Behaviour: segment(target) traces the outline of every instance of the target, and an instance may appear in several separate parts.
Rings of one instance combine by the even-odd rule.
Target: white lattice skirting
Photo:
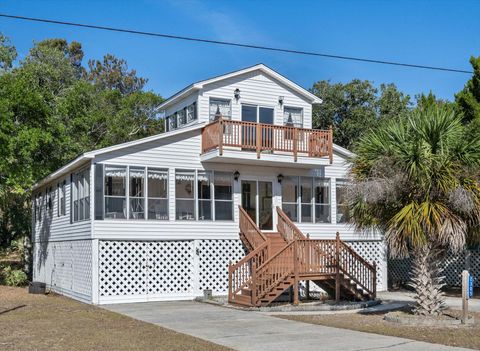
[[[451,253],[447,254],[446,258],[442,261],[443,273],[445,277],[445,283],[450,286],[461,286],[461,273],[463,269],[468,270],[474,279],[474,287],[480,287],[480,282],[479,278],[480,274],[480,250],[475,250],[471,251],[467,250],[463,252],[455,255]],[[404,285],[410,281],[411,267],[411,258],[404,259],[388,259],[389,284],[395,286],[400,285]]]
[[[47,242],[38,242],[34,243],[34,261],[33,280],[46,283],[48,288],[58,293],[87,302],[92,302],[92,240],[79,240],[77,241]]]

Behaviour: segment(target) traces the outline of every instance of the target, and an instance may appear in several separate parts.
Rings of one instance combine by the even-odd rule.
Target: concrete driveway
[[[419,351],[463,350],[462,349],[392,337],[308,324],[280,319],[262,313],[235,310],[192,301],[156,302],[107,305],[103,307],[109,310],[164,327],[200,338],[238,350],[253,351],[261,350],[270,351],[282,350],[289,351],[299,350],[304,351],[317,350],[381,350],[386,349],[394,351],[400,350]]]

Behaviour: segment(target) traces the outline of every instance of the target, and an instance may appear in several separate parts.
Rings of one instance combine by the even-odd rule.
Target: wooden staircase
[[[293,288],[295,305],[299,303],[299,281],[312,281],[336,299],[337,303],[340,299],[355,300],[365,300],[376,299],[376,266],[369,263],[344,242],[340,240],[338,232],[335,240],[312,240],[305,236],[286,215],[281,209],[277,207],[278,220],[277,233],[262,233],[243,208],[239,205],[240,215],[240,237],[249,253],[237,263],[229,265],[229,286],[228,299],[230,303],[248,306],[266,306],[273,302],[288,289]]]

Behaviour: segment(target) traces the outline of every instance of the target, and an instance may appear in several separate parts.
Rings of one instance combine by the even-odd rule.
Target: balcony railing
[[[318,130],[249,122],[220,119],[205,126],[202,130],[202,152],[205,153],[215,149],[219,149],[219,155],[222,155],[225,147],[247,151],[256,152],[258,158],[260,158],[262,152],[288,154],[292,154],[296,163],[298,155],[317,158],[328,157],[332,164],[332,156],[333,134],[332,129],[326,130]]]

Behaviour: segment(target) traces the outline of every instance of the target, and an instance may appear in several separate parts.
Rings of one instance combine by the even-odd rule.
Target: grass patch
[[[475,323],[470,326],[430,327],[407,326],[389,322],[383,320],[385,313],[369,314],[351,313],[353,314],[323,315],[281,315],[275,317],[301,322],[345,329],[404,338],[432,343],[476,349],[480,349],[480,313],[469,313],[475,317]]]
[[[73,350],[79,351],[88,350],[110,351],[115,350],[173,350],[177,351],[196,350],[222,351],[230,349],[206,341],[134,319],[90,305],[79,302],[56,294],[42,295],[34,295],[28,294],[25,288],[17,288],[0,286],[0,350],[36,350],[40,351]]]

